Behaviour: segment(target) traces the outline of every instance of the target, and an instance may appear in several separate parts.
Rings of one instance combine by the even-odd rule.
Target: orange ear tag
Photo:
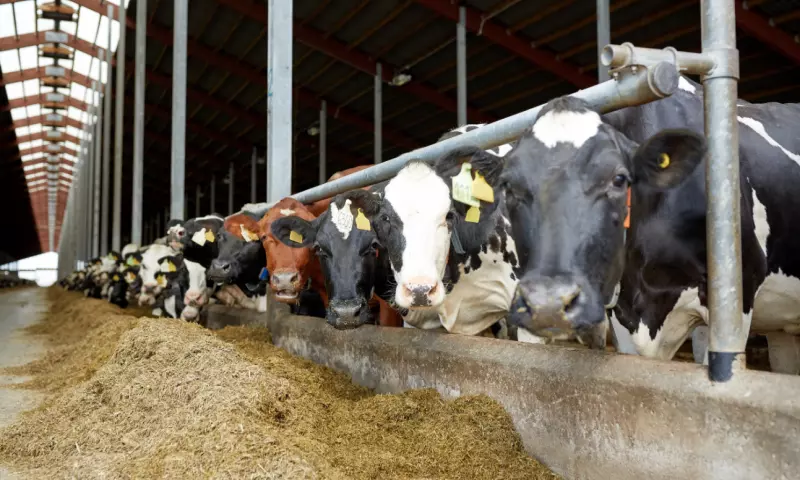
[[[626,207],[627,213],[626,217],[624,221],[624,228],[628,229],[630,226],[630,217],[631,195],[631,190],[629,187],[627,190],[627,194]]]

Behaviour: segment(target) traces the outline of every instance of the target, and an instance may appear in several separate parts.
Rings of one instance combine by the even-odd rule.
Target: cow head
[[[124,277],[124,273],[120,272],[112,274],[110,281],[108,296],[109,302],[125,309],[128,305],[128,300],[127,295],[128,285]]]
[[[153,305],[156,297],[164,288],[157,283],[156,274],[161,269],[160,260],[165,257],[174,255],[178,252],[165,245],[152,244],[142,254],[142,261],[139,267],[139,274],[142,284],[139,300],[139,305]]]
[[[257,284],[259,275],[266,262],[266,257],[259,233],[258,221],[245,213],[240,213],[226,218],[224,228],[217,233],[217,240],[219,252],[216,258],[212,260],[206,275],[210,281],[218,283],[232,283],[241,280]]]
[[[292,215],[277,219],[271,225],[273,235],[285,245],[296,248],[312,248],[319,259],[324,276],[329,302],[326,317],[328,323],[339,329],[354,328],[369,322],[372,318],[368,303],[375,290],[375,276],[380,246],[377,237],[364,210],[370,203],[372,194],[359,190],[334,197],[326,211],[319,217],[311,221]]]
[[[624,261],[624,220],[627,214],[626,200],[629,187],[665,190],[680,184],[702,160],[706,144],[701,136],[687,131],[665,131],[655,135],[639,147],[605,122],[581,100],[564,97],[551,102],[543,108],[531,130],[525,133],[509,155],[500,183],[505,195],[523,273],[513,302],[509,319],[513,325],[539,336],[558,336],[570,332],[585,333],[604,322],[604,303],[610,300],[621,275]]]
[[[452,178],[464,174],[472,181],[479,174],[490,184],[495,183],[502,168],[502,160],[475,147],[468,147],[455,150],[439,159],[434,168],[423,162],[410,162],[386,185],[383,199],[373,198],[364,207],[381,244],[386,248],[396,281],[395,302],[400,308],[423,309],[438,307],[444,300],[446,293],[443,281],[451,244],[451,237],[454,231],[459,243],[465,250],[476,251],[485,237],[486,229],[495,226],[489,219],[497,207],[498,202],[477,201],[478,215],[472,218],[471,206],[453,200]],[[464,163],[469,163],[470,170],[464,170]]]
[[[310,247],[292,248],[282,243],[273,233],[271,227],[272,223],[279,218],[290,216],[294,216],[310,222],[315,218],[303,204],[291,198],[284,198],[268,211],[264,217],[258,222],[260,236],[267,259],[267,269],[270,275],[270,287],[277,300],[283,303],[297,303],[299,299],[299,294],[306,286],[308,279],[308,267],[311,262],[317,261]],[[290,231],[286,231],[286,236],[290,235]]]
[[[167,232],[166,241],[167,245],[177,251],[181,251],[183,247],[182,241],[186,234],[183,220],[177,219],[171,219],[167,224]]]

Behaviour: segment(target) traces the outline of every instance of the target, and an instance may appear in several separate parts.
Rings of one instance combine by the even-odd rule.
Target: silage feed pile
[[[175,319],[134,318],[106,302],[85,299],[77,294],[50,289],[51,315],[29,333],[45,335],[51,349],[43,359],[16,369],[12,373],[33,375],[33,380],[21,387],[46,391],[50,395],[39,408],[23,415],[19,422],[0,431],[0,463],[19,472],[23,478],[142,478],[477,479],[552,479],[557,477],[525,454],[509,417],[498,404],[484,396],[444,400],[433,390],[412,391],[401,395],[378,395],[351,383],[347,377],[289,354],[271,345],[267,330],[244,327],[230,327],[215,333]]]

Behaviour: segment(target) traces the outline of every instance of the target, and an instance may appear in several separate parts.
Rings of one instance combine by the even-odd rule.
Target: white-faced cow
[[[800,258],[797,254],[800,223],[793,219],[794,212],[800,211],[800,198],[795,187],[800,180],[800,140],[795,127],[800,117],[800,104],[758,104],[738,101],[741,200],[744,312],[746,326],[752,323],[752,331],[767,333],[769,342],[779,348],[770,348],[770,361],[774,371],[800,373],[800,342],[792,335],[800,333]],[[666,359],[671,358],[695,326],[709,321],[706,306],[705,191],[703,168],[681,190],[662,198],[649,191],[634,189],[631,198],[631,226],[626,255],[628,262],[615,315],[629,332],[640,354]],[[698,133],[704,132],[702,86],[681,77],[678,91],[671,97],[645,105],[621,110],[605,116],[606,120],[634,141],[639,142],[663,128],[688,128]]]
[[[386,185],[383,199],[375,196],[365,203],[364,209],[382,245],[386,248],[395,278],[394,302],[398,307],[409,310],[404,319],[414,327],[428,329],[443,327],[450,332],[471,335],[484,333],[506,317],[517,281],[515,270],[518,264],[514,242],[509,233],[511,225],[506,217],[504,198],[488,185],[495,184],[504,160],[477,148],[468,147],[455,150],[439,159],[433,167],[423,162],[410,162]],[[471,198],[472,206],[453,200],[452,178],[463,174],[462,180],[488,182],[482,199]]]
[[[336,196],[329,203],[328,209],[315,219],[311,221],[292,215],[276,219],[271,225],[272,234],[287,246],[298,248],[312,248],[319,259],[325,280],[325,287],[329,300],[326,317],[328,323],[339,329],[354,328],[374,321],[369,303],[374,299],[378,301],[380,310],[378,324],[385,326],[402,326],[402,320],[386,301],[392,298],[393,278],[387,250],[382,246],[364,210],[374,194],[363,189]]]
[[[142,253],[141,265],[139,267],[139,274],[142,283],[138,303],[140,306],[145,305],[154,305],[157,296],[163,291],[163,286],[159,285],[155,276],[160,269],[159,263],[162,258],[175,255],[180,253],[170,247],[165,245],[152,244],[145,249]]]
[[[524,340],[527,332],[537,336],[556,337],[576,333],[595,347],[605,347],[605,306],[612,298],[624,265],[624,223],[628,188],[651,192],[658,198],[663,198],[690,176],[704,156],[705,144],[701,136],[685,130],[659,132],[639,147],[603,120],[581,100],[563,96],[547,104],[539,114],[532,128],[523,135],[509,155],[499,184],[505,196],[524,273],[509,318],[509,324],[519,327],[518,338]]]

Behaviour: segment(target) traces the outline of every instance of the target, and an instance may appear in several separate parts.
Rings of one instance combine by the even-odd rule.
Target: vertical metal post
[[[183,211],[181,217],[181,218],[186,219],[188,218],[188,193],[184,193],[183,202]]]
[[[201,189],[199,184],[196,185],[195,198],[195,217],[200,217],[201,213],[200,202],[202,194]]]
[[[457,125],[462,126],[467,124],[467,96],[466,41],[466,11],[464,6],[459,6],[459,21],[457,25]]]
[[[250,202],[254,204],[257,200],[257,148],[253,147],[251,158],[251,183]]]
[[[212,175],[210,183],[210,213],[216,213],[216,179],[215,175]]]
[[[267,81],[268,85],[267,100],[267,201],[280,199],[291,195],[292,175],[292,91],[293,39],[292,35],[293,25],[293,2],[284,0],[268,0],[268,60]]]
[[[378,164],[382,162],[382,88],[383,84],[382,77],[382,65],[379,63],[376,64],[376,73],[374,81],[374,163]]]
[[[103,126],[102,172],[102,200],[100,250],[101,253],[106,253],[109,247],[108,239],[110,230],[109,219],[110,182],[111,148],[112,92],[111,78],[112,68],[111,31],[111,26],[113,19],[113,5],[108,4],[107,11],[108,27],[106,57],[105,93],[104,102],[104,114],[105,122]]]
[[[715,59],[715,68],[704,78],[705,126],[709,151],[706,166],[707,210],[707,227],[708,303],[710,319],[709,356],[709,378],[713,381],[729,381],[736,369],[744,368],[745,358],[744,352],[750,324],[743,319],[739,169],[737,105],[739,69],[735,19],[734,0],[701,0],[702,51]]]
[[[186,218],[184,193],[185,169],[185,141],[186,119],[186,90],[188,11],[188,0],[174,0],[174,25],[173,56],[172,114],[171,185],[171,218]]]
[[[100,244],[100,189],[102,146],[102,129],[103,119],[102,96],[101,92],[102,88],[102,82],[99,82],[97,92],[97,102],[95,107],[97,114],[97,118],[94,147],[93,170],[93,182],[92,213],[93,217],[92,232],[92,258],[99,256]],[[100,73],[99,77],[103,77]]]
[[[232,161],[229,166],[229,170],[228,177],[229,181],[228,194],[228,209],[229,215],[234,213],[234,175],[235,171],[234,170],[234,165]]]
[[[134,97],[134,130],[133,159],[133,176],[131,225],[131,243],[142,245],[143,199],[143,154],[144,132],[144,107],[145,85],[146,51],[147,1],[136,2],[136,24],[135,41],[136,45],[135,58]]]
[[[320,126],[319,131],[319,184],[325,183],[327,179],[327,161],[326,157],[327,143],[327,101],[322,100],[321,105],[319,122]]]
[[[115,123],[114,177],[113,190],[112,251],[121,251],[121,214],[123,146],[123,123],[124,119],[123,114],[125,91],[126,35],[126,14],[125,1],[120,1],[118,7],[118,18],[120,29],[117,56]]]
[[[603,48],[610,43],[610,19],[609,0],[596,0],[596,12],[597,20],[596,24],[597,32],[597,53],[598,83],[601,83],[609,79],[609,68],[603,65],[600,59]]]

